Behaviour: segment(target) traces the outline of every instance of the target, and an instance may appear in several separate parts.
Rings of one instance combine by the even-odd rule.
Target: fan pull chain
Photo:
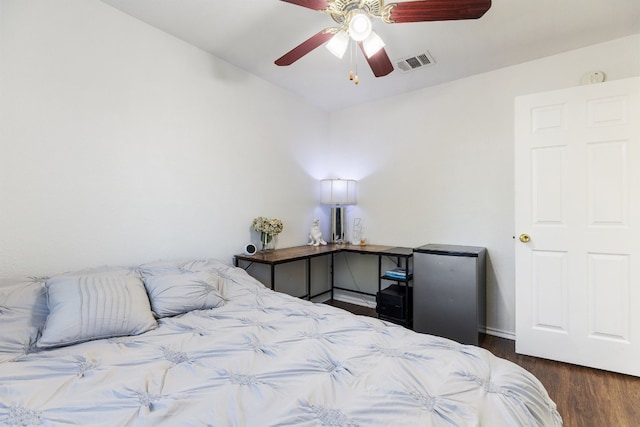
[[[350,40],[350,59],[352,71],[349,72],[349,80],[353,81],[355,85],[359,85],[359,79],[357,67],[357,57],[356,42]],[[355,68],[355,74],[353,69]]]
[[[350,61],[350,65],[351,69],[349,72],[349,80],[353,81],[354,77],[353,66],[353,41],[351,40],[349,40],[349,45]]]

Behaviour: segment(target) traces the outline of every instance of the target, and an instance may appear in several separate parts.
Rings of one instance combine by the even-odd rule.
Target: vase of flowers
[[[252,225],[254,230],[260,232],[261,251],[267,251],[275,248],[275,238],[283,229],[283,224],[281,220],[274,218],[257,217],[253,220]]]

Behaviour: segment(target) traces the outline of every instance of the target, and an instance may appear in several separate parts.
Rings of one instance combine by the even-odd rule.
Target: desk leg
[[[382,281],[381,276],[382,278],[382,255],[378,255],[378,292],[381,292]]]
[[[275,264],[272,264],[271,267],[271,289],[274,290],[275,290]]]
[[[308,257],[306,261],[306,274],[306,284],[307,300],[311,301],[311,257]]]
[[[331,294],[331,298],[333,301],[334,297],[334,255],[335,254],[331,253],[330,270],[330,276]]]

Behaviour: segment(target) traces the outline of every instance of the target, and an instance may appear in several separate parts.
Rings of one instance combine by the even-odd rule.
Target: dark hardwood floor
[[[519,365],[531,372],[543,383],[552,399],[556,402],[558,409],[563,418],[565,427],[640,427],[640,378],[527,356],[515,353],[515,342],[507,339],[485,335],[480,346],[496,355]],[[375,310],[367,307],[331,300],[328,304],[347,310],[355,314],[377,317]]]

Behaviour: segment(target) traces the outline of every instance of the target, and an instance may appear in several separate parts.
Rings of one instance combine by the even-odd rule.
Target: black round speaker
[[[254,255],[257,251],[257,249],[255,245],[251,243],[250,243],[246,245],[245,244],[244,253],[247,255]]]

